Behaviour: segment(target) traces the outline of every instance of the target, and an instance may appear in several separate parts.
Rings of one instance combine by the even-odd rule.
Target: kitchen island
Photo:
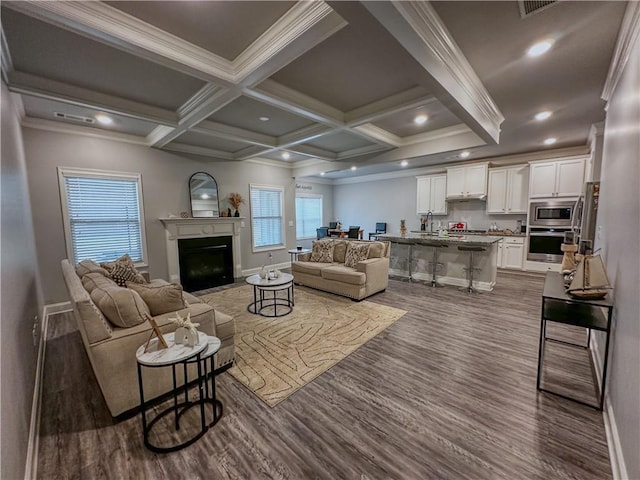
[[[469,252],[457,250],[458,245],[480,246],[485,247],[486,251],[474,253],[474,267],[479,268],[474,274],[474,287],[483,291],[491,291],[495,285],[497,272],[497,244],[503,238],[499,236],[453,234],[442,236],[426,233],[408,233],[404,235],[396,234],[385,234],[377,236],[381,240],[391,241],[390,266],[390,274],[403,277],[410,277],[415,280],[430,281],[432,276],[431,262],[433,257],[433,248],[429,244],[437,243],[444,246],[438,249],[438,263],[442,264],[437,271],[438,283],[463,287],[468,284],[467,273],[464,268],[468,266],[469,258]]]

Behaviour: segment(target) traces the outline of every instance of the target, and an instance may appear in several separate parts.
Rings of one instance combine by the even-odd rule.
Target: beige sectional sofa
[[[109,322],[95,303],[80,277],[66,258],[62,263],[63,276],[68,290],[77,324],[91,365],[111,415],[116,416],[136,407],[140,404],[135,351],[142,345],[146,343],[151,334],[151,327],[148,321],[129,327],[118,327]],[[232,317],[216,310],[193,295],[183,292],[183,297],[188,306],[180,310],[157,315],[153,317],[163,333],[174,331],[177,325],[169,319],[175,318],[177,313],[184,318],[190,313],[192,322],[200,324],[198,330],[220,338],[222,345],[215,357],[215,369],[219,370],[227,368],[234,363],[234,345],[235,323]],[[155,398],[170,391],[172,387],[171,368],[154,368],[143,371],[145,400]],[[137,303],[124,308],[118,307],[125,315],[133,315],[132,309],[138,309]],[[90,274],[100,285],[107,284],[95,272]],[[160,280],[152,280],[149,284],[158,286],[167,282]],[[195,368],[189,372],[189,380],[195,379]],[[85,284],[95,287],[94,282],[85,280]],[[130,294],[137,299],[139,294]],[[183,376],[178,371],[180,382]]]
[[[388,284],[389,260],[390,242],[382,241],[363,241],[340,239],[325,239],[315,242],[333,242],[333,257],[330,262],[319,262],[311,261],[313,253],[299,255],[298,260],[292,263],[292,271],[295,283],[359,300],[386,289]],[[354,267],[346,266],[345,261],[348,246],[350,242],[357,245],[369,245],[366,259],[359,261]]]

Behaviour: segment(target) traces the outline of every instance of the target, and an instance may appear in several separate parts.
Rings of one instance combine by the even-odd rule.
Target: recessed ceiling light
[[[320,175],[323,176],[325,175],[325,172],[321,172]]]
[[[402,160],[400,164],[402,167],[406,167],[408,165],[408,161],[406,160]]]
[[[462,158],[466,158],[470,156],[470,152],[468,151],[465,151],[461,152],[459,156]]]
[[[202,194],[201,197],[201,199],[208,199],[210,198],[208,194],[204,193],[206,194]]]
[[[258,120],[265,122],[270,120],[270,118],[266,116],[262,116],[258,118],[260,119]]]
[[[419,115],[414,118],[414,123],[418,124],[416,125],[421,125],[425,123],[427,121],[428,117],[425,115]]]
[[[105,115],[98,115],[95,117],[98,122],[103,125],[108,125],[112,124],[113,120],[109,117]]]
[[[555,143],[556,143],[557,139],[552,137],[544,140],[544,144],[547,145],[551,145]]]
[[[545,53],[552,47],[553,43],[551,40],[546,40],[537,43],[530,47],[527,51],[527,55],[531,57],[536,57],[541,55]]]
[[[357,168],[355,165],[353,166],[351,166],[350,170],[353,171],[355,171]]]
[[[284,160],[288,160],[290,158],[290,154],[287,152],[283,152],[282,155],[281,155]]]
[[[543,111],[536,114],[535,117],[536,120],[541,121],[548,119],[552,114],[552,112],[550,111]]]

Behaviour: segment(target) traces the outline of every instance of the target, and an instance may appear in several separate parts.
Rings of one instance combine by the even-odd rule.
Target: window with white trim
[[[250,191],[251,220],[252,236],[252,245],[253,251],[270,250],[285,247],[284,238],[283,198],[284,194],[283,187],[250,184]]]
[[[323,209],[323,196],[320,194],[296,194],[295,202],[296,212],[296,237],[298,240],[303,239],[316,238],[316,229],[323,225],[322,213]]]
[[[91,259],[97,262],[112,261],[127,253],[137,265],[146,264],[146,244],[142,195],[141,174],[58,168],[67,254],[70,260],[75,263],[85,259]]]

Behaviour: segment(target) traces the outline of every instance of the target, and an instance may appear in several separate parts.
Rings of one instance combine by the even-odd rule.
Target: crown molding
[[[97,92],[83,88],[21,72],[12,70],[9,75],[8,89],[13,92],[102,111],[135,119],[170,126],[175,126],[179,123],[177,116],[174,112],[157,107],[110,95]]]
[[[291,163],[274,159],[270,159],[258,157],[253,157],[245,161],[246,163],[250,163],[268,166],[281,168],[285,168],[290,170],[294,167]]]
[[[470,128],[462,123],[448,127],[446,127],[423,133],[401,138],[400,146],[407,146],[436,140],[471,132]]]
[[[206,80],[221,82],[228,84],[233,83],[235,77],[233,67],[230,61],[158,28],[102,2],[50,1],[22,1],[6,4],[10,8],[47,22],[60,26],[141,57]]]
[[[335,132],[335,130],[327,126],[319,124],[313,124],[290,133],[278,137],[278,147],[283,148],[287,148],[319,138],[327,134]]]
[[[2,77],[7,85],[9,83],[8,78],[10,72],[14,70],[13,64],[10,53],[4,30],[4,29],[0,23],[0,65]]]
[[[320,178],[304,177],[300,177],[294,176],[295,181],[302,181],[305,183],[313,184],[328,185],[333,185],[333,180],[329,179]]]
[[[337,179],[332,180],[332,185],[342,185],[380,181],[399,178],[409,177],[446,172],[446,167],[441,165],[428,167],[422,167],[411,169],[404,169],[394,172],[389,172],[365,175],[353,177]]]
[[[212,98],[214,98],[222,92],[229,90],[211,83],[208,83],[186,101],[183,105],[178,108],[177,113],[179,118],[182,119],[190,116],[201,107],[203,103]]]
[[[25,116],[21,122],[22,127],[67,134],[71,134],[75,135],[121,142],[139,145],[148,146],[146,138],[133,135],[110,131],[107,131],[92,127],[67,124],[65,123]]]
[[[152,146],[156,145],[161,139],[167,137],[172,131],[176,130],[174,128],[168,126],[160,125],[155,128],[148,134],[146,138],[149,145]]]
[[[287,148],[292,152],[305,156],[330,161],[334,161],[338,159],[338,155],[334,152],[329,151],[321,148],[310,145],[297,145],[294,147]]]
[[[619,80],[623,73],[631,54],[631,51],[640,33],[640,2],[636,1],[630,1],[627,5],[618,36],[615,48],[601,97],[604,101],[608,102],[611,98]]]
[[[533,151],[510,155],[489,157],[481,157],[475,160],[486,162],[490,162],[493,166],[499,166],[514,165],[520,163],[522,164],[531,162],[542,161],[564,158],[584,158],[584,156],[589,154],[589,148],[586,144],[582,146],[569,147],[550,150]]]
[[[9,94],[12,100],[15,112],[18,118],[19,122],[21,122],[26,118],[26,113],[23,100],[21,95],[16,93],[10,92]]]
[[[393,1],[391,2],[363,2],[365,7],[396,39],[414,58],[423,68],[428,77],[438,83],[445,91],[443,95],[451,101],[444,101],[461,120],[472,125],[473,131],[486,142],[493,144],[498,143],[501,123],[505,119],[475,72],[429,2],[409,2]]]
[[[399,147],[402,143],[402,138],[395,135],[373,124],[366,124],[355,127],[354,130],[360,133],[377,142],[389,145],[393,147]]]
[[[164,150],[175,152],[192,154],[205,157],[216,158],[223,160],[234,160],[233,155],[227,152],[217,150],[204,147],[200,147],[196,146],[177,143],[170,143],[161,148]]]

